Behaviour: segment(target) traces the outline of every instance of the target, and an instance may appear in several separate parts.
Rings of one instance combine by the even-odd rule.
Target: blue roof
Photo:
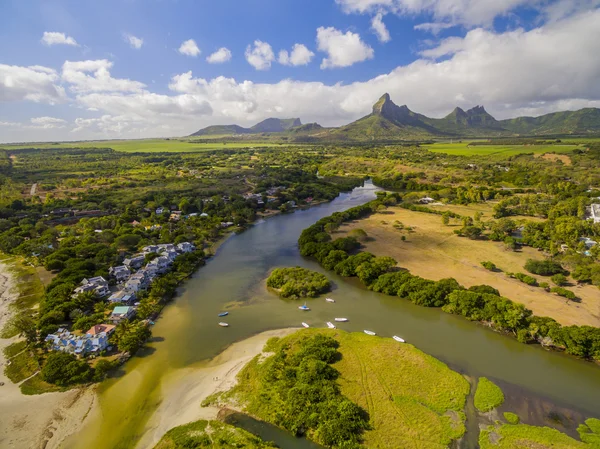
[[[131,308],[132,307],[126,306],[119,306],[115,307],[112,313],[115,314],[127,314]]]

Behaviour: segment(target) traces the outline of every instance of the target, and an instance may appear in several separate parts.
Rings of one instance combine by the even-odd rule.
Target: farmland
[[[468,142],[460,143],[436,143],[422,146],[428,150],[434,152],[460,156],[478,155],[499,156],[506,157],[521,154],[541,154],[551,152],[568,153],[579,147],[575,144],[555,145],[472,145]]]

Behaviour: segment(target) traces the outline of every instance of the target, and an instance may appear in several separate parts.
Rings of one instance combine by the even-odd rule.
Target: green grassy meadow
[[[591,446],[576,440],[554,429],[547,427],[538,427],[521,424],[514,425],[508,424],[492,426],[480,432],[479,442],[481,449],[514,449],[519,448],[552,449],[578,449],[593,448]]]
[[[277,147],[282,146],[278,143],[250,142],[251,141],[235,142],[224,142],[216,140],[210,143],[197,143],[183,139],[143,139],[139,140],[117,140],[95,141],[69,142],[29,143],[14,145],[0,145],[0,149],[12,150],[30,148],[41,149],[74,148],[110,148],[116,151],[129,152],[196,152],[229,149],[249,148],[258,147]]]
[[[530,153],[539,154],[552,152],[563,153],[568,153],[579,147],[575,144],[553,145],[476,145],[470,146],[468,141],[463,143],[436,143],[422,146],[432,152],[443,153],[453,155],[491,155],[510,156],[519,154]]]

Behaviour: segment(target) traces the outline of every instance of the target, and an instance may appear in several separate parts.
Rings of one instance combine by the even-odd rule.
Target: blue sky
[[[181,0],[3,0],[0,6],[0,141],[66,140],[184,135],[211,124],[238,123],[246,126],[270,116],[298,116],[305,122],[317,121],[327,127],[346,123],[369,113],[370,106],[387,91],[397,103],[426,114],[442,117],[457,105],[467,108],[482,103],[499,118],[600,105],[600,0],[305,0],[301,3],[284,0],[237,0],[205,1]],[[209,62],[206,58],[221,49]]]

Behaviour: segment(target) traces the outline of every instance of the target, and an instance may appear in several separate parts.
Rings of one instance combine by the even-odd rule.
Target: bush
[[[475,407],[481,412],[486,412],[498,407],[504,402],[504,395],[501,389],[487,378],[481,377],[478,382],[476,392],[475,391],[474,403]]]
[[[509,424],[511,424],[515,425],[520,423],[520,419],[518,415],[514,413],[510,412],[504,412],[504,417]]]
[[[530,259],[525,264],[524,268],[531,273],[540,275],[545,276],[550,276],[561,273],[562,274],[566,274],[566,272],[559,263],[548,259],[548,260],[539,261]]]
[[[532,286],[536,286],[538,281],[534,278],[530,276],[523,273],[514,273],[513,276],[517,279],[526,284]]]
[[[284,298],[296,299],[306,297],[315,297],[330,290],[331,286],[329,280],[322,274],[298,267],[293,268],[285,268],[275,269],[267,280],[267,286],[277,290],[279,295]]]
[[[91,368],[85,361],[79,360],[73,355],[61,352],[52,352],[48,357],[44,366],[41,371],[42,377],[46,382],[62,386],[90,381],[92,374]]]
[[[556,274],[551,277],[551,281],[556,285],[559,286],[563,286],[568,284],[568,280],[566,276],[561,273],[557,273],[559,274]]]
[[[571,291],[561,287],[552,287],[550,291],[557,294],[558,295],[566,298],[570,300],[576,300],[577,298],[575,294]]]
[[[493,263],[490,261],[484,261],[480,263],[484,268],[490,271],[497,271],[497,266]]]
[[[368,240],[368,234],[362,229],[354,229],[348,234],[350,238],[351,237],[355,238],[356,240],[360,242],[364,242]]]

